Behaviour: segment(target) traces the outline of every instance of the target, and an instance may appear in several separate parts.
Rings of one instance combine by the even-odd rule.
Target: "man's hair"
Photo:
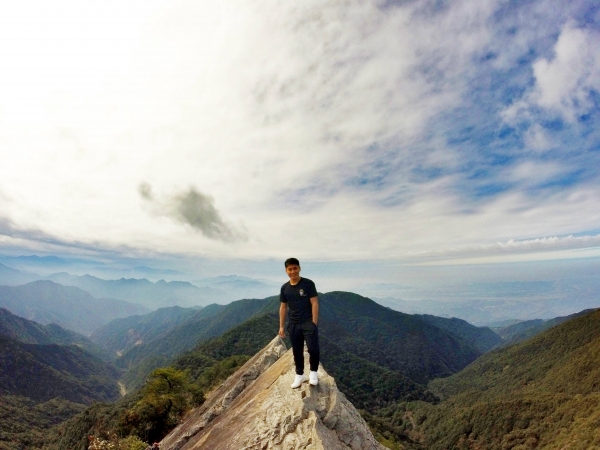
[[[286,269],[289,265],[296,265],[300,266],[299,260],[295,258],[288,258],[285,262],[284,264]]]

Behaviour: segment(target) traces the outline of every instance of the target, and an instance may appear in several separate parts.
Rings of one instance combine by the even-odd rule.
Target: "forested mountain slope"
[[[445,330],[458,337],[468,342],[480,351],[484,353],[503,343],[502,337],[487,327],[476,327],[461,319],[457,318],[446,318],[425,314],[423,315],[413,315],[432,325]]]
[[[0,335],[28,344],[57,344],[65,346],[75,345],[100,358],[106,361],[114,360],[114,356],[109,352],[96,344],[86,337],[73,331],[67,330],[55,324],[42,325],[18,316],[3,308],[0,308]]]
[[[215,305],[215,309],[208,307],[198,311],[193,315],[178,325],[169,328],[164,332],[143,344],[129,349],[118,361],[119,366],[127,368],[150,356],[160,356],[171,358],[193,347],[198,342],[221,334],[251,317],[263,309],[268,300],[240,300],[224,306]]]
[[[184,308],[176,306],[159,309],[144,315],[137,315],[124,318],[115,319],[94,331],[90,337],[92,341],[110,351],[114,354],[121,354],[133,347],[137,345],[141,345],[154,339],[160,336],[172,328],[184,322],[191,317],[197,314],[199,310],[192,308]],[[203,315],[210,313],[210,309],[201,313]]]
[[[45,401],[58,397],[77,403],[90,403],[95,400],[113,400],[119,397],[119,391],[116,381],[119,375],[118,370],[76,346],[71,346],[26,344],[0,335],[0,395],[20,395],[36,401]]]
[[[4,309],[0,309],[0,449],[32,448],[42,442],[47,428],[63,421],[83,410],[86,405],[94,401],[111,401],[119,398],[119,388],[116,381],[120,375],[120,370],[98,358],[111,358],[107,351],[98,347],[84,336],[62,328],[56,324],[42,325],[17,316]],[[19,448],[17,441],[26,446]]]
[[[501,449],[506,448],[582,448],[597,448],[600,444],[600,436],[597,432],[600,419],[600,311],[593,311],[556,326],[522,343],[486,354],[458,374],[448,378],[433,381],[429,387],[444,400],[438,407],[421,403],[406,406],[421,425],[418,430],[424,437],[425,447],[430,449],[463,448]],[[402,415],[395,415],[401,423]]]
[[[339,388],[368,419],[373,427],[379,423],[378,411],[393,407],[399,402],[418,400],[436,402],[436,397],[427,389],[426,382],[441,374],[446,375],[458,371],[482,353],[474,347],[480,337],[476,327],[461,322],[460,327],[473,328],[467,339],[430,324],[421,318],[393,311],[359,295],[346,292],[320,294],[320,320],[319,324],[323,366],[335,378]],[[171,365],[180,370],[189,371],[195,385],[205,390],[219,383],[273,339],[279,328],[278,310],[280,305],[277,296],[261,300],[240,300],[206,315],[208,307],[156,337],[125,352],[123,361],[129,363],[132,385],[141,385],[159,357],[162,365]],[[56,442],[80,442],[91,429],[117,427],[123,406],[122,400],[113,410],[110,406],[90,409],[89,415],[82,415],[61,427],[61,436]],[[385,424],[377,428],[379,434],[404,437]],[[106,326],[106,331],[114,324],[115,336],[126,332],[125,320]],[[107,422],[100,426],[98,421],[110,416],[112,425]],[[187,347],[187,352],[178,355],[174,350]],[[139,325],[140,318],[136,318],[134,326]]]
[[[535,319],[537,320],[525,321],[521,322],[496,330],[496,333],[501,336],[504,340],[503,346],[509,346],[521,342],[534,336],[548,329],[579,316],[584,315],[592,311],[592,309],[588,309],[568,316],[562,316],[547,320]]]
[[[320,296],[320,326],[323,336],[329,339],[341,348],[358,356],[375,362],[379,365],[406,376],[416,383],[424,384],[433,378],[450,375],[460,370],[482,354],[468,342],[422,320],[417,317],[395,311],[382,306],[367,298],[348,292],[331,292]]]
[[[467,336],[452,333],[432,325],[420,317],[404,314],[382,306],[367,298],[349,292],[334,292],[320,295],[320,323],[323,336],[342,349],[368,361],[376,361],[379,366],[401,374],[421,385],[436,377],[449,375],[458,371],[483,353],[475,347],[482,341],[477,328],[461,321],[461,328]],[[199,342],[220,335],[248,319],[266,313],[277,313],[280,304],[276,296],[260,300],[241,300],[222,307],[216,311],[210,306],[198,312],[184,321],[153,338],[129,348],[117,361],[118,366],[130,370],[125,380],[129,388],[138,385],[150,371],[159,366],[168,364],[169,359],[192,348]],[[122,337],[125,328],[120,331]],[[260,343],[260,349],[266,343]]]

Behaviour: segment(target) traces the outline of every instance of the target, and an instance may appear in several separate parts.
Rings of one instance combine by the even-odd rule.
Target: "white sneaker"
[[[310,384],[314,386],[318,385],[318,375],[316,371],[310,371],[309,377],[310,383]]]
[[[294,381],[291,385],[291,388],[297,388],[304,382],[308,380],[308,378],[304,375],[303,374],[301,375],[296,374]]]

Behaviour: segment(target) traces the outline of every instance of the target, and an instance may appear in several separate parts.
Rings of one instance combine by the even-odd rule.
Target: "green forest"
[[[559,322],[531,338],[507,347],[488,329],[479,329],[461,320],[401,314],[356,294],[338,292],[321,294],[321,349],[323,366],[363,416],[380,442],[391,449],[552,448],[590,448],[600,444],[600,390],[600,311],[591,311]],[[28,361],[2,383],[0,449],[42,448],[49,450],[84,450],[90,448],[143,449],[142,445],[162,438],[193,408],[203,403],[205,396],[272,340],[278,328],[277,299],[267,299],[241,302],[200,313],[188,310],[162,311],[153,318],[137,319],[149,343],[159,339],[174,339],[188,329],[211,321],[210,331],[195,332],[204,336],[178,355],[165,354],[162,345],[127,370],[93,357],[78,347],[53,344],[26,344],[6,337],[0,340],[3,361]],[[46,395],[38,394],[32,386],[20,386],[29,367],[38,367],[47,382],[53,374],[56,380],[45,384]],[[131,329],[121,324],[106,325],[116,331],[100,334],[114,346],[131,345],[121,335]],[[117,380],[135,388],[118,399]],[[159,327],[153,336],[152,320],[173,325]]]

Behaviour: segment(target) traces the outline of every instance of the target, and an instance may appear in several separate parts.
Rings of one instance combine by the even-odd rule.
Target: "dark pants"
[[[292,345],[294,360],[296,368],[296,374],[302,375],[304,371],[304,342],[306,342],[309,355],[310,371],[318,371],[320,353],[318,337],[318,328],[311,320],[303,323],[288,323],[288,332]]]

